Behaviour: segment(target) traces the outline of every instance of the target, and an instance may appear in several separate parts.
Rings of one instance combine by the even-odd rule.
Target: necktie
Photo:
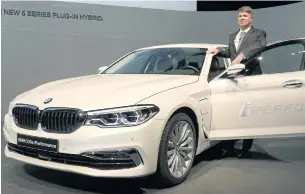
[[[242,31],[240,34],[238,45],[237,50],[239,50],[240,45],[246,33]]]

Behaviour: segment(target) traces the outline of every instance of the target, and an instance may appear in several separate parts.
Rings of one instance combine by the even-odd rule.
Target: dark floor
[[[151,188],[151,185],[144,181],[138,180],[106,179],[89,177],[46,169],[32,166],[14,161],[5,157],[3,151],[5,143],[2,135],[2,169],[2,193],[9,194],[14,193],[19,194],[74,194],[87,193],[116,194],[125,194],[129,193],[134,194],[150,193],[193,194],[223,194],[278,194],[282,193],[297,194],[305,194],[305,138],[284,139],[270,140],[256,140],[253,147],[254,155],[252,159],[242,159],[231,158],[218,160],[213,158],[213,149],[208,153],[203,154],[197,158],[196,163],[187,181],[180,185],[169,189],[163,189]]]

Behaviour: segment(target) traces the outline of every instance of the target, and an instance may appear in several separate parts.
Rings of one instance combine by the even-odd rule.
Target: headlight
[[[139,125],[144,123],[150,119],[159,112],[159,108],[153,105],[139,105],[135,106],[121,108],[111,109],[102,110],[90,111],[87,112],[88,117],[87,118],[86,125],[93,125],[101,127],[109,128],[110,127],[123,127],[134,126]]]

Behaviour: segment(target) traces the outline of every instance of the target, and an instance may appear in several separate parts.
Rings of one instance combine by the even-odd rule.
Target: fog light
[[[140,155],[137,150],[133,149],[125,149],[123,150],[105,151],[95,151],[82,153],[81,155],[87,157],[98,160],[109,160],[116,161],[116,160],[122,163],[125,161],[127,162],[131,160],[136,166],[138,166],[143,163],[142,159]]]

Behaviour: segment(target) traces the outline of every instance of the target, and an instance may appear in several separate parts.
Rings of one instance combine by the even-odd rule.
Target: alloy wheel
[[[192,129],[189,123],[185,121],[181,121],[176,125],[175,125],[172,131],[169,136],[168,146],[167,153],[167,157],[168,167],[170,172],[174,177],[179,178],[185,175],[185,174],[189,169],[192,163],[193,158],[194,156],[193,151],[194,153],[194,134]]]

